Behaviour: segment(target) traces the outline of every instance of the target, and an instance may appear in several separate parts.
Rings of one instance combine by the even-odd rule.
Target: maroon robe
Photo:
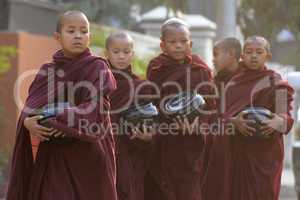
[[[130,135],[126,135],[121,128],[119,129],[115,129],[114,136],[116,140],[116,151],[117,173],[117,184],[118,200],[144,200],[144,179],[147,169],[152,142],[145,142],[139,139],[129,139]],[[120,119],[121,117],[120,113],[125,110],[134,103],[134,100],[136,89],[140,84],[145,83],[132,73],[131,70],[118,70],[112,67],[111,67],[114,76],[117,82],[117,89],[111,94],[111,101],[112,123],[118,127],[122,126]],[[148,93],[148,87],[144,85],[138,94],[143,95]]]
[[[273,71],[265,68],[261,70],[246,70],[242,73],[234,77],[228,84],[232,84],[226,95],[226,112],[223,117],[226,118],[234,116],[247,107],[251,106],[267,108],[274,113],[279,114],[284,117],[287,125],[285,132],[276,131],[271,139],[259,139],[251,137],[246,138],[237,132],[232,138],[232,167],[231,200],[278,200],[279,198],[284,152],[283,135],[288,133],[292,126],[293,120],[290,115],[291,107],[291,103],[293,99],[293,88],[281,79],[280,75]],[[277,96],[280,92],[284,92],[286,95]],[[280,102],[274,102],[280,98]]]
[[[50,125],[64,133],[67,137],[53,139],[40,143],[35,163],[33,161],[29,131],[23,126],[23,121],[30,113],[23,109],[17,127],[17,136],[10,173],[9,185],[7,195],[7,200],[50,200],[57,199],[80,200],[117,199],[115,184],[115,170],[114,143],[112,135],[109,114],[99,109],[109,110],[109,105],[108,96],[115,87],[115,81],[104,60],[98,57],[91,55],[90,51],[87,50],[79,56],[73,59],[64,57],[62,51],[58,51],[53,57],[53,63],[43,65],[29,89],[29,94],[25,106],[34,109],[40,108],[49,103],[67,101],[74,101],[71,108],[66,109],[63,113],[50,120]],[[82,81],[89,83],[96,89],[96,94],[83,87],[76,90],[65,87],[67,82],[76,84]],[[105,130],[83,129],[80,126],[80,120],[86,120],[90,123],[102,125]],[[95,104],[95,108],[87,114],[75,112],[80,111],[93,103]],[[49,82],[48,77],[54,75],[54,87],[48,88]],[[67,93],[75,93],[75,99],[66,99]],[[64,76],[51,73],[51,69],[58,73],[58,70],[63,70]],[[72,112],[75,116],[69,119],[74,123],[67,125],[68,117]],[[47,99],[52,95],[54,99]]]
[[[162,192],[165,197],[155,197],[158,199],[179,200],[197,200],[201,199],[201,192],[200,190],[202,178],[203,157],[203,149],[205,142],[205,136],[201,134],[197,135],[183,135],[179,130],[179,134],[175,135],[169,134],[160,135],[157,139],[156,154],[151,167],[153,176],[155,177],[158,187]],[[180,64],[166,55],[165,54],[161,54],[150,62],[147,75],[148,79],[158,85],[161,93],[160,98],[156,102],[157,106],[163,98],[167,96],[176,94],[179,92],[177,87],[172,85],[164,86],[162,85],[166,83],[175,82],[181,86],[183,90],[194,90],[198,84],[205,82],[211,82],[211,71],[203,61],[198,56],[187,56],[183,64]],[[197,90],[201,94],[213,94],[211,86],[204,86]],[[208,109],[214,105],[213,101],[207,99]],[[168,120],[162,117],[159,123],[168,123]],[[206,122],[208,116],[201,117],[201,122]]]
[[[218,200],[231,200],[230,193],[231,173],[231,136],[224,135],[223,130],[219,129],[215,134],[207,136],[206,153],[205,163],[207,164],[203,186],[203,199],[207,200],[211,199]],[[218,123],[221,122],[222,108],[224,101],[224,96],[226,84],[230,81],[230,79],[236,75],[241,72],[241,67],[234,72],[223,70],[219,72],[214,78],[214,82],[218,90],[219,97],[216,102],[217,102],[218,113],[214,116],[212,122],[219,124],[219,127],[223,125]]]

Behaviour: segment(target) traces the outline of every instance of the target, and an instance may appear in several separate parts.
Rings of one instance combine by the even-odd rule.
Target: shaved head
[[[222,39],[216,42],[214,46],[214,48],[218,48],[222,49],[226,51],[230,51],[233,50],[235,55],[236,59],[239,60],[241,56],[241,53],[242,49],[241,44],[239,40],[233,37],[228,37],[223,39]]]
[[[134,42],[132,38],[128,33],[124,32],[117,32],[110,34],[106,40],[105,45],[106,49],[108,50],[114,40],[121,39],[127,40],[131,45],[133,48],[133,44]]]
[[[188,34],[190,34],[189,27],[189,26],[184,20],[177,18],[171,18],[164,22],[162,26],[161,27],[161,39],[163,40],[165,36],[168,31],[180,28],[185,30]]]
[[[56,32],[61,33],[62,28],[64,24],[64,21],[73,17],[77,17],[79,16],[85,18],[87,21],[88,23],[88,20],[86,16],[83,12],[75,10],[71,10],[66,12],[61,15],[60,16],[58,19],[56,28]]]
[[[252,43],[258,43],[263,45],[269,54],[270,52],[271,54],[271,49],[269,41],[265,38],[264,37],[255,35],[255,36],[248,37],[245,42],[243,50],[244,48],[245,50],[246,45]]]

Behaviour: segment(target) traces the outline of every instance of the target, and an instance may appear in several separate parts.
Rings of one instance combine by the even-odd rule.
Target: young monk
[[[90,33],[88,18],[81,11],[68,11],[59,18],[55,38],[63,48],[53,55],[53,61],[42,66],[30,87],[29,94],[19,120],[17,128],[17,136],[10,173],[10,178],[7,195],[7,200],[51,200],[55,199],[78,200],[92,200],[105,199],[116,200],[114,149],[109,113],[109,106],[108,96],[115,88],[115,81],[104,59],[92,55],[88,48]],[[42,116],[30,117],[33,111],[51,103],[59,103],[68,102],[71,106],[64,109],[62,113],[48,120],[49,129],[40,125],[37,120]],[[41,140],[35,162],[33,162],[30,139],[30,134]]]
[[[165,125],[169,125],[165,132],[157,137],[157,154],[154,158],[157,160],[150,162],[154,165],[151,167],[159,189],[163,194],[155,199],[182,200],[188,200],[201,199],[201,191],[199,190],[203,176],[201,177],[203,164],[202,162],[203,148],[205,141],[205,137],[201,133],[184,135],[183,129],[179,130],[177,134],[172,134],[172,120],[162,116],[159,122]],[[161,43],[160,45],[162,52],[159,56],[150,61],[147,74],[148,79],[153,82],[158,86],[160,93],[160,98],[155,102],[158,106],[165,97],[177,94],[180,92],[188,90],[192,91],[196,89],[201,95],[210,94],[212,88],[206,85],[196,88],[202,83],[209,84],[212,79],[210,70],[204,62],[197,55],[192,55],[191,51],[192,43],[190,37],[190,32],[187,24],[183,21],[177,18],[173,18],[166,21],[161,28]],[[206,99],[209,106],[213,103],[208,99]],[[205,122],[207,116],[204,116],[201,122]]]
[[[241,74],[234,77],[228,84],[232,84],[226,95],[226,110],[224,117],[233,122],[236,128],[236,133],[233,139],[233,156],[232,161],[233,169],[231,189],[232,200],[251,200],[255,199],[272,200],[279,200],[281,172],[282,173],[284,151],[283,136],[289,132],[293,124],[293,120],[290,115],[293,92],[293,88],[286,82],[282,80],[280,75],[274,71],[267,68],[266,63],[271,57],[270,46],[269,42],[265,38],[258,36],[254,36],[246,39],[243,49],[242,59],[244,63],[244,70]],[[258,132],[245,121],[244,115],[240,112],[247,107],[262,107],[270,110],[273,114],[272,118],[262,122],[261,128]],[[270,137],[264,138],[257,138],[254,133]]]
[[[231,200],[230,195],[230,183],[231,177],[230,173],[231,155],[231,136],[226,134],[222,129],[218,129],[214,135],[210,135],[207,137],[206,154],[207,152],[206,158],[208,165],[205,175],[205,179],[203,187],[203,199],[226,200]],[[226,85],[232,77],[241,71],[239,64],[242,48],[240,42],[235,38],[230,37],[219,40],[215,44],[213,50],[213,61],[215,68],[216,74],[214,78],[214,82],[218,90],[217,107],[219,111],[215,118],[214,122],[220,126],[222,125],[218,123],[224,111],[224,101],[226,89]]]
[[[113,125],[117,125],[120,129],[114,129],[114,136],[116,139],[116,150],[117,172],[117,191],[119,200],[144,200],[144,178],[147,168],[147,164],[149,152],[151,145],[151,134],[146,134],[141,132],[137,133],[136,130],[130,130],[130,134],[119,127],[122,126],[122,111],[126,110],[129,106],[135,105],[137,103],[141,103],[137,95],[142,95],[147,93],[147,87],[141,87],[141,91],[137,89],[144,82],[132,73],[131,63],[134,55],[134,42],[131,36],[124,32],[117,32],[111,34],[106,41],[106,56],[109,62],[110,67],[117,82],[117,89],[111,94],[111,105],[112,121]]]

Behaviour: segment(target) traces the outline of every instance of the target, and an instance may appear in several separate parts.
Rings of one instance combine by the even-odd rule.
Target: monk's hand
[[[62,137],[62,138],[66,136],[63,132],[56,130],[55,134],[54,132],[52,136],[56,138],[61,137]]]
[[[173,118],[173,120],[176,124],[177,128],[178,129],[182,131],[184,132],[182,133],[191,133],[195,131],[197,127],[197,124],[199,120],[199,117],[197,117],[191,122],[189,121],[187,117],[182,117],[176,116],[178,117]]]
[[[285,123],[285,119],[281,116],[277,114],[273,114],[271,119],[266,120],[262,121],[261,132],[263,135],[267,136],[273,134],[275,131],[280,132],[284,132]]]
[[[132,134],[130,138],[131,139],[135,139],[135,138],[145,141],[151,141],[155,133],[155,131],[153,127],[151,127],[143,125],[142,127],[142,131],[141,129],[136,127],[132,128]]]
[[[255,121],[253,120],[246,120],[244,117],[246,113],[240,112],[237,116],[230,119],[232,123],[233,123],[235,127],[242,135],[247,136],[253,136],[256,131],[256,129],[248,125],[251,123],[255,123]]]
[[[49,128],[42,126],[38,124],[38,120],[42,118],[42,116],[40,115],[36,116],[30,117],[25,118],[24,123],[25,128],[28,130],[31,135],[37,138],[41,141],[47,141],[51,140],[48,138],[57,132],[58,131],[53,128]]]

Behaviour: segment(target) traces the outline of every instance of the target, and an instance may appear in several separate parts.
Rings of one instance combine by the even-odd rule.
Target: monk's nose
[[[82,36],[83,35],[79,32],[78,31],[75,35],[75,38],[81,38]]]
[[[181,48],[182,47],[181,43],[177,42],[179,43],[176,43],[176,48]]]

